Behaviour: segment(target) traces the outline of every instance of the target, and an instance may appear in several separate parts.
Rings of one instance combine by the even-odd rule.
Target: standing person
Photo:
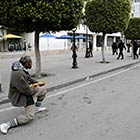
[[[93,57],[93,51],[92,53],[93,49],[93,45],[91,41],[89,41],[89,57]]]
[[[132,43],[128,43],[126,44],[127,46],[127,52],[129,53],[130,52],[131,44]]]
[[[137,58],[138,60],[138,56],[139,57],[137,53],[138,47],[138,43],[136,41],[132,40],[133,53],[133,59]]]
[[[12,70],[11,74],[9,92],[8,97],[13,106],[21,107],[23,106],[25,110],[23,110],[25,111],[12,120],[5,123],[2,123],[0,126],[0,131],[4,134],[6,134],[10,128],[11,128],[28,123],[34,118],[36,109],[37,107],[37,111],[40,111],[46,108],[41,108],[41,104],[45,97],[46,93],[46,89],[42,87],[37,86],[37,84],[38,84],[36,80],[32,79],[28,71],[28,69],[31,69],[32,65],[32,61],[30,56],[22,56],[19,61],[17,61],[12,64]],[[40,86],[42,86],[46,83],[44,82],[40,82]],[[36,86],[32,85],[36,82]],[[35,103],[35,99],[36,97],[36,101]]]
[[[112,54],[113,56],[116,52],[116,55],[118,55],[117,48],[118,50],[117,43],[115,42],[113,42],[112,47]]]
[[[119,45],[118,43],[119,54],[117,58],[118,60],[121,56],[121,59],[124,59],[123,49],[127,50],[126,49],[126,48],[122,40],[121,39]]]

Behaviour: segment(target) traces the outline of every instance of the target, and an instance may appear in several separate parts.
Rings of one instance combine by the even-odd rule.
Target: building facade
[[[131,0],[132,6],[131,18],[132,17],[140,17],[140,0]]]

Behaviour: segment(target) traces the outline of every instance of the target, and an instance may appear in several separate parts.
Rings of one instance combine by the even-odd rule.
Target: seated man
[[[13,106],[22,107],[23,105],[25,109],[24,113],[21,114],[12,120],[6,123],[2,123],[0,126],[0,131],[4,134],[6,134],[10,128],[16,127],[16,126],[25,124],[33,120],[36,110],[35,106],[36,107],[37,107],[39,112],[39,109],[44,109],[42,108],[38,108],[42,105],[41,104],[45,97],[46,93],[46,89],[45,89],[42,87],[35,85],[37,86],[33,86],[34,83],[37,83],[37,81],[31,78],[30,73],[29,75],[28,69],[31,69],[32,67],[32,61],[30,56],[23,56],[25,57],[21,57],[19,61],[14,62],[12,65],[12,69],[10,83],[9,92],[8,97]],[[41,86],[43,86],[45,83],[42,82]],[[36,97],[36,103],[34,99],[34,98]]]

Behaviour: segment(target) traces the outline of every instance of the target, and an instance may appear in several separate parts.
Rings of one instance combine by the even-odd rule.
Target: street
[[[0,134],[0,139],[3,140],[32,140],[30,139],[36,140],[40,139],[41,140],[139,140],[140,124],[140,101],[139,86],[140,88],[139,80],[140,78],[139,73],[140,69],[140,65],[136,65],[136,66],[129,68],[119,70],[94,79],[88,79],[83,82],[73,85],[69,87],[54,91],[48,93],[48,97],[44,102],[43,106],[47,106],[48,112],[43,112],[36,114],[35,120],[25,126],[21,126],[17,128],[10,129],[8,134],[4,135]],[[19,114],[23,110],[20,108],[14,108],[9,104],[4,104],[0,106],[0,123],[7,121]]]

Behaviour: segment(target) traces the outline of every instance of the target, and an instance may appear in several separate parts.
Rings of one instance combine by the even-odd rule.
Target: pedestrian
[[[131,52],[130,51],[131,45],[131,43],[128,43],[126,44],[127,48],[127,53]]]
[[[24,112],[19,115],[12,120],[5,123],[2,123],[0,126],[0,131],[4,134],[6,134],[10,128],[29,123],[32,119],[33,121],[36,111],[40,111],[46,109],[46,108],[41,107],[42,102],[44,99],[46,94],[46,90],[44,87],[40,87],[42,86],[46,83],[44,82],[39,82],[31,78],[30,73],[29,75],[28,69],[31,69],[32,67],[32,62],[31,57],[26,55],[26,56],[21,57],[20,60],[13,63],[11,69],[12,69],[11,74],[8,97],[13,106],[22,107],[23,105],[24,109]],[[40,86],[37,85],[41,84],[40,85]]]
[[[118,55],[117,48],[118,50],[117,43],[115,42],[113,42],[112,47],[112,55],[116,54],[117,55]]]
[[[121,59],[124,59],[123,49],[127,50],[126,49],[126,48],[122,40],[121,39],[118,45],[119,53],[119,54],[117,58],[118,60],[121,56]]]
[[[137,58],[138,59],[139,55],[138,57],[137,51],[139,47],[137,42],[134,40],[132,40],[132,44],[133,52],[133,59]]]
[[[93,49],[93,45],[91,41],[89,41],[89,57],[93,57],[93,51],[92,53]]]

